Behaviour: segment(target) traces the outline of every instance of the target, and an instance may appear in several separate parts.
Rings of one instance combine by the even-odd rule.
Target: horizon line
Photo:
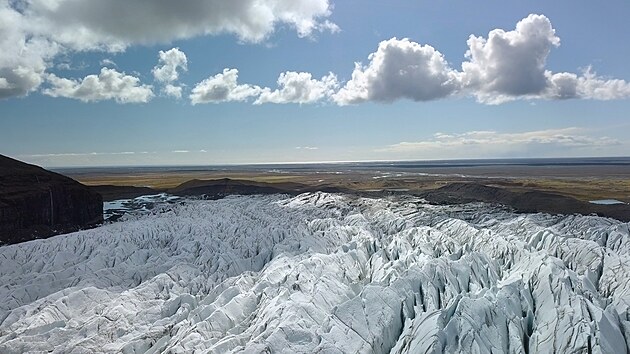
[[[401,163],[406,162],[410,163],[427,162],[434,162],[473,161],[489,161],[512,160],[544,160],[561,159],[566,160],[589,159],[630,159],[630,155],[622,155],[618,156],[596,156],[564,157],[500,157],[478,158],[463,158],[429,159],[371,160],[349,160],[307,161],[281,162],[255,162],[233,163],[186,164],[158,164],[136,165],[87,165],[65,166],[50,166],[40,165],[40,167],[44,167],[48,169],[71,169],[94,168],[132,168],[136,167],[140,168],[144,167],[167,168],[206,167],[227,167],[250,166],[307,165],[312,165],[325,164],[327,165],[361,163]]]

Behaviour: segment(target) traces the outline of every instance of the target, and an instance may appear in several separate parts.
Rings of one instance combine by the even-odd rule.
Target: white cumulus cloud
[[[262,91],[261,87],[247,84],[238,84],[238,69],[225,68],[222,73],[212,76],[196,85],[192,90],[190,95],[190,99],[193,105],[203,103],[215,103],[235,101],[244,101],[250,98],[259,96]]]
[[[183,88],[184,87],[171,84],[168,84],[164,86],[162,90],[167,96],[175,98],[179,98],[178,99],[182,97]]]
[[[538,95],[544,92],[548,84],[545,74],[545,66],[547,58],[552,48],[560,44],[560,39],[556,36],[549,19],[542,15],[531,15],[518,22],[515,30],[509,31],[498,29],[490,31],[487,38],[471,35],[467,42],[469,49],[465,55],[469,60],[462,64],[463,86],[475,95],[482,102],[496,103],[515,97],[533,95]]]
[[[420,101],[434,100],[454,95],[474,96],[481,103],[498,104],[517,99],[567,99],[572,98],[605,100],[630,98],[630,83],[624,80],[599,77],[589,69],[581,75],[566,72],[554,73],[546,69],[547,58],[553,48],[559,46],[560,42],[547,16],[532,14],[518,22],[514,30],[493,29],[486,37],[471,35],[467,41],[468,47],[461,71],[451,68],[442,54],[431,46],[417,43],[410,40],[393,38],[380,43],[376,51],[368,56],[369,64],[356,63],[351,79],[332,97],[335,102],[341,105],[358,103],[367,101],[390,102],[401,99]]]
[[[292,103],[305,104],[317,102],[332,95],[338,87],[338,83],[337,78],[334,74],[330,73],[319,80],[313,79],[311,73],[301,72],[285,72],[280,75],[277,81],[279,89],[272,91],[268,88],[263,89],[260,95],[254,104],[273,103],[281,103],[279,104]]]
[[[364,102],[365,101],[390,102],[398,99],[405,98],[417,101],[426,101],[445,97],[457,91],[459,87],[457,72],[450,68],[443,55],[432,47],[428,45],[423,45],[413,42],[406,38],[402,39],[393,38],[380,43],[376,52],[369,55],[370,63],[366,66],[356,62],[351,81],[347,82],[343,88],[333,96],[334,101],[341,105]]]
[[[0,0],[0,82],[0,98],[26,95],[39,87],[46,77],[46,69],[52,65],[52,61],[58,54],[76,51],[99,51],[120,52],[133,45],[142,44],[167,43],[174,40],[191,38],[197,36],[227,33],[237,36],[242,42],[261,42],[270,36],[279,25],[294,29],[300,37],[311,36],[314,31],[338,31],[338,27],[326,19],[332,12],[332,5],[329,0],[297,0],[289,1],[267,0],[250,0],[228,1],[221,0],[141,1],[117,0],[100,1],[82,0]]]
[[[102,68],[99,75],[89,75],[82,79],[76,80],[61,78],[53,74],[49,74],[47,80],[52,87],[43,90],[44,94],[54,97],[63,97],[76,99],[86,102],[109,100],[114,100],[119,103],[141,103],[148,102],[154,95],[151,86],[142,84],[139,78],[119,72],[114,69]]]
[[[37,89],[44,80],[44,73],[50,61],[59,51],[59,45],[44,37],[26,35],[29,24],[24,19],[24,15],[14,8],[14,3],[6,0],[0,0],[0,83],[0,99],[15,96],[23,96]]]
[[[160,82],[169,83],[179,80],[179,71],[187,71],[187,58],[184,52],[183,52],[177,48],[173,48],[167,51],[159,51],[159,60],[158,65],[153,68],[152,72],[156,80]]]
[[[182,86],[173,84],[179,79],[179,71],[187,71],[187,58],[184,52],[183,52],[178,48],[173,48],[167,51],[160,51],[158,64],[151,70],[156,81],[165,85],[163,91],[166,95],[177,98],[181,98],[182,94]]]
[[[610,79],[599,77],[593,72],[591,67],[588,67],[581,76],[573,73],[565,73],[567,72],[553,74],[550,72],[546,72],[546,76],[549,83],[546,91],[542,96],[552,99],[569,99],[573,98],[588,99],[605,100],[622,99],[630,97],[630,84],[624,80],[616,79]]]

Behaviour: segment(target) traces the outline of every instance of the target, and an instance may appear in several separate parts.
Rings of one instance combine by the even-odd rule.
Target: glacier
[[[626,353],[630,347],[630,224],[594,216],[533,214],[516,214],[504,207],[490,204],[432,205],[412,195],[375,198],[317,192],[299,195],[233,196],[214,201],[189,199],[157,206],[149,212],[125,214],[119,221],[93,229],[0,248],[0,353],[279,353],[566,353]]]

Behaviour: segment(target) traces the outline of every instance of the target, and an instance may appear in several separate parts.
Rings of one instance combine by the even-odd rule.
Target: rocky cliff
[[[100,195],[81,184],[65,176],[0,155],[0,244],[15,243],[39,238],[43,238],[88,227],[102,222],[103,208],[103,201]]]

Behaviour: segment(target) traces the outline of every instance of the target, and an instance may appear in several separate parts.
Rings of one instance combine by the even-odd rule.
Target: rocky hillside
[[[65,176],[0,155],[0,244],[15,243],[38,238],[43,238],[84,228],[102,222],[103,208],[103,201],[100,195],[81,184]]]
[[[213,180],[201,180],[195,179],[184,183],[167,191],[168,193],[180,196],[204,196],[211,199],[216,199],[231,195],[277,194],[275,193],[296,195],[300,193],[318,191],[333,193],[338,192],[349,192],[351,191],[329,186],[311,186],[303,184],[289,182],[273,183],[224,178]]]
[[[420,196],[433,203],[442,204],[456,204],[472,202],[481,202],[502,204],[512,207],[518,212],[527,213],[543,212],[553,214],[579,214],[586,215],[595,214],[601,216],[614,218],[626,222],[630,221],[630,205],[623,204],[617,205],[597,205],[575,199],[570,197],[552,193],[534,190],[528,191],[516,192],[493,186],[489,186],[476,183],[453,183],[443,187],[420,194]]]
[[[97,185],[95,186],[88,186],[91,190],[96,192],[101,195],[105,202],[121,199],[129,199],[147,195],[153,195],[158,194],[163,192],[163,190],[156,189],[148,187],[129,186],[107,185]]]

